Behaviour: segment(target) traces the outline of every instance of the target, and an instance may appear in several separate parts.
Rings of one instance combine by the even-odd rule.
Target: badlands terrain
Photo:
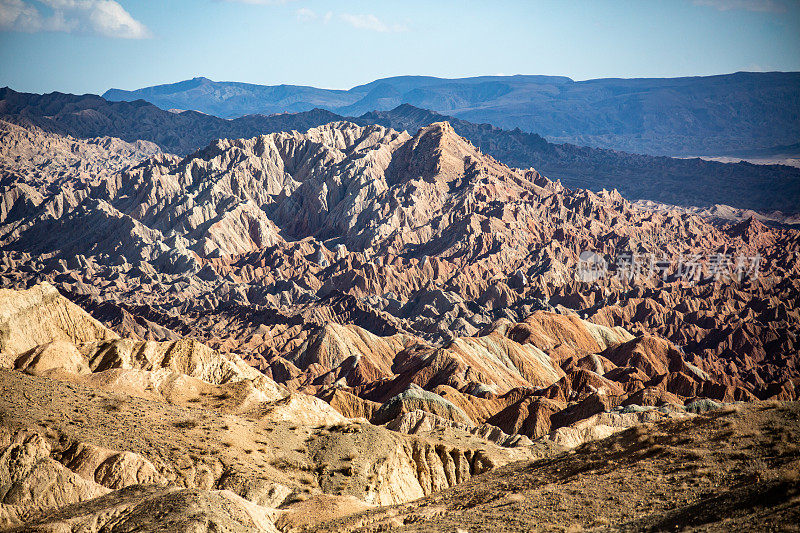
[[[0,469],[0,527],[32,531],[363,531],[676,530],[796,530],[800,505],[798,399],[800,380],[800,231],[766,217],[718,217],[661,204],[631,202],[615,190],[570,189],[532,169],[512,169],[476,148],[444,120],[408,132],[344,121],[248,138],[219,140],[181,157],[147,141],[71,137],[22,121],[0,123]],[[596,278],[579,276],[582,251],[593,251],[610,266]],[[660,270],[623,275],[625,253],[656,262]],[[696,275],[689,279],[678,265],[684,257],[698,258]],[[736,271],[737,260],[758,257],[758,265],[746,272]],[[721,272],[713,258],[730,261]]]

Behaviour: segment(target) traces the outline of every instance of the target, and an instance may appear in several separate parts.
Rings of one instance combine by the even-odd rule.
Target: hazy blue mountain
[[[109,102],[95,95],[78,96],[59,93],[43,95],[20,93],[6,88],[0,90],[0,118],[18,123],[36,125],[46,130],[78,137],[115,136],[130,141],[141,139],[153,141],[166,151],[186,155],[204,147],[215,138],[237,138],[293,129],[301,131],[337,120],[348,120],[361,124],[379,124],[412,133],[433,122],[449,121],[456,132],[499,161],[514,167],[533,167],[552,179],[559,179],[568,187],[596,190],[617,188],[629,199],[648,199],[675,204],[703,206],[718,203],[753,209],[793,212],[800,210],[800,169],[778,165],[727,164],[693,159],[675,159],[549,142],[541,136],[517,129],[506,130],[487,124],[477,124],[405,104],[389,111],[368,112],[358,117],[345,117],[320,109],[293,114],[253,115],[227,120],[193,111],[172,114],[142,100],[134,102]]]
[[[353,100],[349,92],[290,85],[267,86],[234,82],[215,82],[206,78],[199,77],[173,84],[162,85],[131,91],[112,89],[103,94],[104,98],[110,101],[133,101],[141,99],[154,104],[163,109],[194,110],[224,118],[234,118],[249,114],[268,114],[305,111],[318,107],[331,109],[348,105]]]
[[[340,119],[339,115],[319,109],[299,114],[282,114],[270,116],[250,115],[233,120],[228,120],[195,111],[176,113],[165,111],[143,100],[131,102],[110,102],[97,95],[74,95],[55,92],[43,95],[16,92],[4,87],[0,92],[0,118],[22,124],[33,124],[47,131],[79,137],[112,136],[128,141],[147,140],[154,142],[167,152],[186,155],[206,146],[211,140],[219,138],[246,138],[262,134],[295,129],[304,131],[310,128]]]
[[[538,133],[553,141],[653,154],[678,155],[734,155],[755,150],[770,151],[777,147],[793,145],[800,141],[800,73],[739,73],[717,76],[655,79],[601,79],[576,82],[566,77],[542,76],[490,76],[456,79],[415,76],[405,76],[382,79],[344,91],[289,85],[271,86],[213,81],[203,78],[131,91],[112,89],[103,94],[106,99],[118,101],[146,100],[164,109],[191,109],[227,118],[257,113],[300,112],[320,107],[344,115],[360,115],[366,112],[390,110],[405,103],[477,123],[490,123],[498,127]]]

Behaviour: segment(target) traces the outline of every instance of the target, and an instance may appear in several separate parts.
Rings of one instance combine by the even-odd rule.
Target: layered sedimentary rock
[[[339,122],[301,132],[219,141],[183,159],[163,153],[147,158],[130,145],[108,140],[100,157],[130,162],[98,173],[73,172],[68,164],[37,163],[37,143],[40,139],[58,162],[97,149],[94,141],[60,140],[33,129],[5,136],[17,143],[3,153],[0,186],[3,193],[0,241],[0,311],[0,362],[5,369],[7,450],[31,443],[51,474],[81,490],[53,492],[4,510],[9,523],[18,524],[43,510],[103,495],[96,485],[70,482],[74,473],[106,490],[123,491],[135,480],[151,480],[195,492],[141,493],[137,498],[157,503],[172,499],[216,509],[229,490],[247,503],[236,503],[250,519],[289,520],[292,506],[332,505],[350,509],[349,496],[366,505],[395,504],[450,487],[498,465],[605,437],[642,422],[691,418],[706,401],[795,400],[798,393],[798,231],[750,221],[719,225],[686,212],[637,208],[615,192],[572,191],[532,170],[511,169],[482,154],[444,123],[430,124],[415,135]],[[645,257],[701,256],[695,280],[682,277],[673,263],[655,275],[624,276],[618,260],[626,251]],[[709,257],[760,257],[760,268],[742,277],[719,274]],[[49,423],[46,391],[54,391],[88,418],[73,431],[64,412]],[[19,389],[43,406],[25,415]],[[585,273],[586,252],[608,271]],[[129,429],[153,425],[141,440]],[[113,499],[98,502],[98,512],[116,504]],[[26,153],[22,167],[9,154]],[[175,442],[165,451],[152,443]]]
[[[417,430],[413,436],[345,418],[322,399],[286,390],[232,354],[222,354],[192,339],[164,342],[119,338],[45,283],[24,291],[0,290],[0,308],[4,310],[0,330],[6,334],[0,353],[5,369],[0,369],[0,476],[5,479],[0,524],[6,526],[28,523],[32,527],[81,527],[96,531],[151,519],[143,508],[165,508],[164,517],[178,530],[189,526],[197,513],[208,528],[227,527],[272,531],[273,523],[296,502],[348,496],[366,507],[407,501],[453,485],[507,462],[531,457],[529,450],[509,448],[509,435],[471,432],[471,425],[448,426],[447,433]],[[16,334],[6,343],[8,331]]]
[[[613,192],[571,191],[531,170],[513,170],[486,156],[442,122],[427,126],[413,136],[384,128],[339,122],[312,129],[237,140],[221,140],[184,159],[161,154],[135,164],[143,153],[124,143],[105,141],[109,153],[133,166],[90,176],[56,172],[51,165],[35,166],[38,141],[58,152],[94,153],[96,142],[69,140],[68,151],[55,135],[7,126],[5,168],[20,167],[9,154],[20,153],[39,170],[6,175],[4,187],[24,188],[39,199],[22,209],[13,192],[1,234],[3,284],[19,287],[44,278],[124,335],[165,342],[192,334],[220,351],[234,354],[291,389],[315,394],[333,386],[352,388],[361,399],[384,402],[415,384],[431,392],[443,385],[471,398],[551,387],[548,398],[565,403],[577,397],[570,379],[554,393],[552,386],[574,371],[572,363],[640,335],[657,335],[675,346],[659,345],[657,356],[610,360],[619,370],[587,360],[576,365],[599,374],[610,372],[627,394],[648,387],[684,397],[709,396],[719,399],[794,398],[796,381],[797,266],[798,232],[750,221],[719,227],[685,211],[641,209]],[[715,276],[706,259],[695,284],[678,277],[673,265],[660,276],[614,277],[614,260],[625,251],[647,254],[712,254],[761,256],[760,275],[736,279]],[[610,276],[587,283],[575,279],[580,252],[592,249],[611,264]],[[56,346],[28,357],[45,365]],[[640,362],[652,357],[665,359],[657,369]],[[472,421],[478,423],[508,408],[504,405]],[[580,328],[572,309],[590,321]]]

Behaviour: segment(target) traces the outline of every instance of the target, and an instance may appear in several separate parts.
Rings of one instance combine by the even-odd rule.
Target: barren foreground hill
[[[800,492],[798,448],[800,410],[797,403],[760,402],[713,411],[690,419],[638,426],[609,438],[581,446],[570,453],[556,455],[533,462],[511,464],[424,499],[385,509],[367,511],[318,526],[315,531],[528,531],[796,531],[800,516]]]
[[[459,427],[408,435],[370,424],[366,419],[348,419],[321,399],[287,390],[234,356],[225,356],[192,339],[164,342],[122,339],[63,297],[51,286],[45,283],[25,291],[0,290],[0,480],[0,523],[3,528],[24,524],[26,530],[128,531],[142,526],[147,530],[191,531],[195,528],[274,531],[273,521],[285,529],[309,519],[302,510],[292,511],[292,507],[310,499],[333,509],[318,518],[416,499],[508,462],[535,458],[561,448],[552,442],[522,447],[501,446]]]
[[[474,431],[464,424],[441,424],[410,435],[372,424],[363,418],[346,418],[317,398],[289,391],[247,366],[239,357],[222,355],[195,341],[154,342],[120,338],[45,284],[26,291],[0,290],[2,308],[0,349],[0,467],[0,524],[15,531],[370,531],[383,530],[442,531],[490,529],[498,531],[541,530],[672,530],[676,528],[786,530],[800,517],[798,407],[796,402],[757,402],[723,407],[708,401],[697,401],[685,410],[653,411],[651,421],[565,452],[557,434],[531,442],[490,443],[494,435]]]
[[[785,524],[795,512],[800,232],[751,220],[717,224],[682,210],[651,210],[629,202],[615,191],[571,190],[533,170],[512,169],[487,156],[442,122],[422,128],[415,136],[382,127],[336,122],[300,131],[216,142],[182,159],[145,143],[81,140],[8,124],[0,132],[0,362],[3,372],[3,518],[9,526],[124,531],[153,526],[153,515],[173,528],[315,528],[318,521],[381,506],[403,505],[470,481],[496,495],[505,478],[486,476],[493,468],[520,460],[507,474],[520,483],[509,510],[539,509],[549,497],[539,485],[559,483],[557,499],[568,498],[567,514],[542,527],[592,526],[577,487],[557,476],[561,467],[595,473],[585,479],[599,487],[606,469],[662,480],[664,503],[644,508],[646,483],[596,527],[668,528],[651,520],[665,510],[706,509],[713,497],[736,502],[768,496],[767,514],[742,513],[742,524]],[[456,523],[438,521],[465,493],[442,492],[442,506],[419,503],[420,515],[401,506],[387,526],[420,522],[448,531]],[[462,514],[468,529],[511,520],[491,497]],[[710,430],[734,409],[765,442]],[[691,448],[710,462],[679,473],[667,467]],[[774,484],[747,484],[745,477],[701,471],[751,471]],[[735,457],[716,454],[718,445],[738,437]],[[373,517],[329,527],[366,528]]]

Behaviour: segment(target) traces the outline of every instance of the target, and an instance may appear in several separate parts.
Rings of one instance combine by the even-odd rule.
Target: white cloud
[[[308,22],[318,19],[317,13],[312,10],[307,8],[301,8],[296,11],[296,15],[298,19],[302,22]]]
[[[765,12],[782,13],[786,11],[785,5],[776,0],[693,0],[693,5],[712,7],[720,11],[743,10],[757,12]]]
[[[0,29],[16,29],[20,31],[32,32],[41,30],[41,16],[36,8],[25,3],[21,0],[0,0]]]
[[[29,1],[21,0],[0,0],[0,29],[27,32],[49,31],[58,32],[84,32],[113,38],[142,39],[151,37],[150,31],[140,22],[136,20],[115,0],[39,0],[40,3],[50,8],[51,14],[43,14],[36,5]]]
[[[380,20],[379,18],[372,14],[361,14],[357,15],[344,13],[338,16],[346,23],[357,29],[363,29],[373,31],[386,33],[391,32],[400,32],[407,31],[407,27],[399,24],[389,25]]]
[[[306,8],[301,8],[296,11],[297,19],[302,22],[311,22],[315,21],[320,20],[325,24],[329,23],[333,17],[333,12],[331,11],[326,12],[324,15],[319,15],[314,11],[310,9]]]
[[[386,24],[373,14],[367,14],[357,15],[346,13],[338,14],[338,19],[355,28],[386,33],[407,31],[406,26],[398,24],[390,25]],[[301,22],[308,23],[316,21],[320,21],[324,24],[328,24],[334,17],[334,12],[328,10],[323,16],[312,10],[306,7],[297,9],[295,13],[297,18]],[[241,0],[226,0],[229,1],[243,1]],[[243,0],[246,1],[259,1],[257,0]]]

